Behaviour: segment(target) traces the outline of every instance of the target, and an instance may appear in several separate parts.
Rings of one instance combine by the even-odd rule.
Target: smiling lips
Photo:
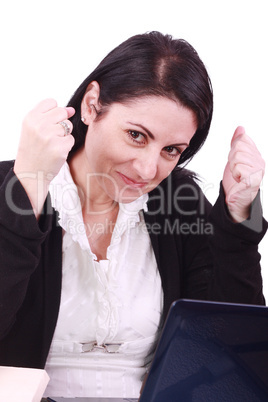
[[[121,178],[128,186],[136,189],[140,189],[148,185],[148,182],[138,182],[134,180],[131,179],[123,174],[119,172],[118,173]]]

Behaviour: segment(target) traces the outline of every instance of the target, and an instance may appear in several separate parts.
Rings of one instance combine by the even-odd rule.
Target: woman
[[[171,303],[181,297],[198,299],[263,304],[262,283],[257,247],[267,228],[267,223],[262,219],[258,191],[264,172],[264,163],[256,146],[241,127],[236,128],[217,203],[211,208],[191,174],[182,167],[200,149],[208,133],[212,116],[212,90],[205,67],[195,51],[187,42],[153,32],[132,37],[112,51],[79,87],[66,108],[59,107],[53,99],[44,100],[29,113],[23,124],[18,152],[14,167],[9,161],[1,164],[1,299],[1,364],[34,367],[45,367],[51,378],[47,391],[49,396],[92,396],[137,397],[161,328]]]

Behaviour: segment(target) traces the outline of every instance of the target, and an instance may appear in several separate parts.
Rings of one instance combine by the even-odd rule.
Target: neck
[[[84,148],[80,149],[82,150],[78,150],[69,162],[70,171],[73,179],[78,189],[80,199],[83,210],[89,213],[95,213],[99,214],[104,213],[104,214],[114,209],[117,204],[114,200],[109,197],[100,186],[96,178],[92,172],[85,157]]]

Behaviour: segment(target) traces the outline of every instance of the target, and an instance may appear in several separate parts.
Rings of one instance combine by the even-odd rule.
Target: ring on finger
[[[62,121],[57,124],[60,124],[64,129],[64,136],[66,136],[70,134],[71,132],[71,130],[69,126],[65,121]]]

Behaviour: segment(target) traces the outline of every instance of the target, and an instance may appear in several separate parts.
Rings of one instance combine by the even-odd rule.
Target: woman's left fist
[[[231,143],[231,149],[229,153],[228,160],[224,173],[222,182],[225,193],[225,199],[231,216],[235,222],[241,222],[247,219],[250,213],[250,207],[258,192],[265,172],[265,162],[252,139],[245,133],[245,129],[242,127],[237,127],[233,136]]]

